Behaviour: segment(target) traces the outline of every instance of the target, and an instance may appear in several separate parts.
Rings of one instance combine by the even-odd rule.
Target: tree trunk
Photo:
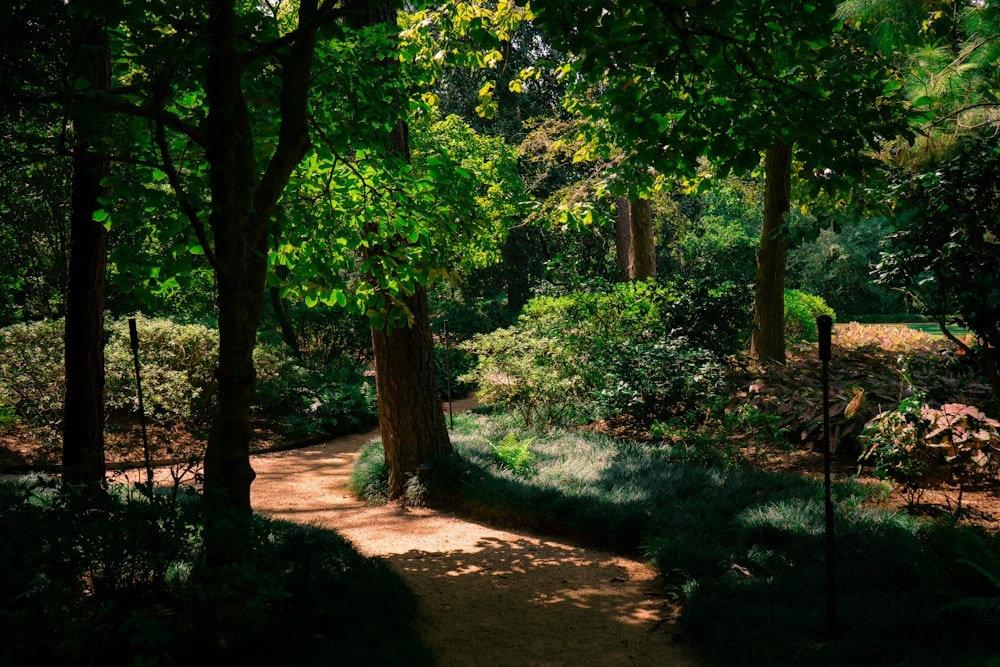
[[[406,305],[414,316],[414,326],[395,330],[388,336],[381,330],[372,330],[375,361],[379,424],[389,475],[389,496],[397,499],[403,492],[407,480],[418,472],[419,466],[452,451],[437,383],[437,378],[426,291],[419,286],[414,295],[406,299]]]
[[[210,567],[244,561],[249,558],[251,505],[250,488],[255,475],[248,458],[251,435],[250,418],[255,372],[252,356],[265,293],[269,221],[294,168],[308,150],[307,103],[315,37],[315,31],[307,31],[290,46],[282,61],[279,142],[263,174],[259,176],[254,155],[255,144],[242,85],[242,68],[236,45],[235,20],[232,0],[212,0],[207,33],[211,46],[206,73],[206,90],[208,106],[206,157],[210,166],[210,183],[213,205],[210,220],[214,241],[214,264],[218,285],[219,318],[218,407],[206,450],[204,490],[209,512],[205,528],[206,559]],[[302,0],[299,9],[300,26],[315,13],[315,0]]]
[[[510,230],[504,244],[502,256],[508,307],[512,313],[519,313],[530,297],[530,278],[535,272],[535,268],[530,260],[528,249],[534,241],[531,237],[530,229],[526,226],[516,226]]]
[[[281,297],[279,288],[271,286],[268,290],[271,303],[281,331],[283,340],[296,358],[302,358],[301,348],[298,336],[288,310],[286,300]],[[279,278],[286,279],[289,272],[286,266],[277,266],[276,271]]]
[[[654,277],[656,272],[655,259],[655,240],[653,230],[652,210],[650,199],[640,198],[629,203],[632,249],[632,279],[642,281]]]
[[[418,285],[413,295],[403,300],[413,317],[412,326],[393,330],[389,336],[381,329],[372,329],[380,432],[389,476],[389,498],[394,499],[402,495],[407,480],[418,472],[420,465],[452,450],[437,384],[437,375],[426,290]],[[355,28],[385,23],[395,26],[397,13],[390,2],[383,2],[365,6],[362,1],[352,21]],[[390,134],[390,152],[408,162],[410,155],[407,123],[400,118]]]
[[[616,199],[617,212],[615,225],[616,233],[616,254],[621,280],[647,280],[655,276],[655,239],[653,231],[651,202],[645,198],[639,198],[631,201],[626,197],[620,197]]]
[[[785,363],[784,316],[784,281],[788,244],[782,227],[790,208],[790,188],[793,147],[777,139],[765,154],[765,205],[763,226],[757,258],[753,330],[751,344],[751,354],[760,362],[775,361]]]
[[[634,276],[633,249],[632,236],[631,206],[628,197],[624,196],[616,198],[616,216],[615,221],[616,243],[616,257],[619,270],[619,279],[624,282],[632,280]]]
[[[73,115],[74,143],[71,182],[70,245],[66,291],[65,344],[65,383],[62,463],[64,484],[80,484],[98,488],[105,481],[104,438],[104,298],[107,252],[107,232],[103,223],[94,220],[94,212],[103,208],[99,200],[106,192],[100,181],[110,173],[107,160],[95,154],[94,147],[102,132],[102,122],[96,112],[79,108]],[[74,80],[85,79],[93,90],[107,90],[110,78],[108,48],[103,25],[97,20],[83,19],[77,23],[76,48],[72,71]]]

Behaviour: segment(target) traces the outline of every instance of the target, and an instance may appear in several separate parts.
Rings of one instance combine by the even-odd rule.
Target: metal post
[[[448,321],[445,317],[443,321],[443,333],[445,344],[446,367],[447,387],[447,395],[449,407],[449,417],[450,429],[454,428],[453,417],[452,392],[451,381],[450,358],[450,345],[448,327]]]
[[[829,363],[832,355],[831,342],[833,321],[831,317],[824,315],[817,318],[817,325],[819,340],[819,354],[822,364],[823,408],[824,493],[825,498],[826,570],[827,621],[829,637],[834,638],[836,633],[836,597],[835,564],[834,509],[832,497],[831,462],[831,445],[829,417]]]
[[[136,322],[135,318],[129,318],[128,321],[130,337],[130,343],[133,354],[134,366],[134,370],[136,381],[139,413],[143,443],[143,447],[147,476],[147,483],[151,492],[152,490],[153,478],[146,423],[144,413],[143,392],[142,394],[140,365],[138,353],[139,345]]]

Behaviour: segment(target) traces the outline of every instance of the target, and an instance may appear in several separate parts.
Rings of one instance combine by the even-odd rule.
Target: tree
[[[74,140],[72,155],[69,259],[67,277],[65,335],[64,340],[66,386],[63,421],[63,483],[84,484],[92,488],[101,486],[105,480],[104,436],[104,295],[107,254],[107,233],[103,200],[108,193],[103,183],[109,172],[109,163],[99,145],[105,129],[103,119],[92,110],[77,103],[72,109]],[[104,22],[86,3],[77,1],[68,6],[71,18],[73,51],[71,55],[68,82],[74,90],[97,94],[107,93],[110,83],[110,56]]]
[[[626,196],[616,198],[616,254],[622,278],[626,280],[646,280],[655,276],[656,272],[655,257],[656,253],[651,200],[644,197],[631,200]]]
[[[779,2],[698,3],[679,7],[648,1],[626,4],[582,3],[575,7],[575,21],[568,21],[564,2],[543,0],[532,5],[560,47],[573,54],[575,59],[563,67],[600,92],[575,96],[573,107],[596,121],[604,121],[617,144],[628,145],[636,161],[666,174],[691,174],[699,156],[708,156],[718,174],[755,169],[763,152],[771,152],[769,180],[786,179],[793,173],[831,192],[873,161],[864,157],[884,136],[894,136],[902,130],[883,94],[890,71],[834,17],[835,3],[828,0],[795,5]],[[772,204],[767,209],[758,262],[758,276],[753,348],[760,360],[784,359],[783,327],[771,325],[782,318],[783,232],[788,211]],[[774,203],[791,185],[774,183]],[[787,167],[790,154],[795,156],[794,170]],[[796,147],[793,154],[780,146]]]
[[[970,137],[963,140],[954,155],[919,172],[901,174],[888,196],[894,210],[897,230],[892,236],[892,251],[885,253],[876,270],[881,282],[904,291],[936,319],[945,335],[977,363],[996,395],[1000,395],[1000,175],[1000,145],[994,135],[981,138]],[[977,345],[971,345],[955,336],[947,327],[952,323],[969,328],[977,337]]]

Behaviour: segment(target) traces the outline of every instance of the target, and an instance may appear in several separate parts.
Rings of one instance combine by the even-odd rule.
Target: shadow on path
[[[628,559],[527,534],[503,531],[430,509],[364,505],[347,491],[347,483],[359,450],[376,435],[370,432],[299,450],[253,458],[256,473],[252,501],[257,510],[275,517],[337,530],[365,554],[386,557],[420,599],[420,632],[425,643],[435,652],[442,667],[484,666],[526,667],[647,665],[685,667],[703,666],[693,648],[678,641],[670,607],[658,593],[652,568]]]

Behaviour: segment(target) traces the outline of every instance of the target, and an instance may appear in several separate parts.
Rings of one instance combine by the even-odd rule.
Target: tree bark
[[[288,310],[287,303],[281,296],[279,288],[271,286],[267,291],[281,331],[283,340],[296,358],[301,358],[302,354],[298,335]],[[286,279],[289,273],[286,266],[278,266],[276,271],[279,278]]]
[[[415,293],[404,301],[414,317],[414,326],[395,330],[388,336],[384,331],[373,329],[372,333],[375,361],[379,424],[389,477],[389,498],[397,498],[403,493],[407,480],[417,474],[421,465],[452,451],[437,383],[437,378],[426,291],[419,286]]]
[[[95,211],[104,208],[99,199],[108,193],[101,182],[109,173],[108,161],[96,154],[95,147],[102,130],[102,123],[95,111],[77,108],[72,117],[75,140],[72,161],[69,259],[67,274],[64,341],[65,347],[65,383],[62,464],[64,485],[83,485],[97,489],[105,481],[104,436],[104,300],[107,253],[107,232],[103,223],[93,220]],[[76,24],[74,61],[71,67],[71,80],[85,79],[93,91],[107,90],[110,79],[110,66],[107,42],[103,24],[94,19],[80,19]]]
[[[254,152],[255,142],[242,85],[242,67],[236,46],[235,19],[232,0],[212,0],[207,33],[211,46],[206,73],[206,92],[208,105],[206,157],[210,166],[210,184],[213,206],[209,219],[214,239],[214,267],[217,275],[219,312],[218,407],[206,450],[204,491],[209,510],[205,531],[206,558],[210,567],[243,561],[249,558],[251,505],[250,488],[255,475],[248,458],[251,435],[250,418],[255,370],[252,357],[265,294],[269,220],[293,170],[308,150],[307,103],[316,31],[307,31],[291,44],[281,61],[280,126],[278,144],[262,175],[258,174]],[[315,13],[316,0],[302,0],[299,9],[300,26]]]
[[[790,208],[791,170],[793,146],[777,139],[765,154],[765,205],[763,226],[757,257],[753,330],[751,344],[751,354],[760,362],[775,361],[785,363],[784,316],[784,283],[788,244],[782,227]]]
[[[627,197],[618,197],[616,201],[617,211],[615,224],[616,234],[616,254],[621,280],[625,281],[636,280],[647,280],[655,276],[655,237],[653,231],[651,202],[645,198],[639,198],[630,201]]]
[[[413,316],[411,327],[394,329],[390,335],[381,329],[371,329],[375,362],[379,425],[389,477],[389,498],[394,499],[402,496],[407,480],[417,474],[421,465],[452,451],[437,383],[437,375],[426,290],[418,285],[414,294],[404,299],[404,304]],[[396,24],[396,12],[390,2],[383,2],[358,11],[353,23],[356,28],[381,23]],[[391,132],[390,151],[408,162],[410,155],[407,123],[400,118]],[[378,252],[377,246],[370,252]]]
[[[655,239],[653,231],[652,209],[650,199],[640,198],[629,203],[632,249],[632,279],[641,281],[650,279],[656,275],[655,256]]]

